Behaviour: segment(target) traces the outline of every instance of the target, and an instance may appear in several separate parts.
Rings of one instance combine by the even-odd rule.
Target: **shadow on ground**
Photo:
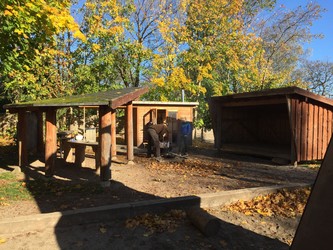
[[[111,214],[106,211],[101,211],[101,215],[96,217],[98,220],[89,218],[89,216],[97,216],[88,213],[79,214],[79,208],[93,208],[102,205],[120,205],[128,202],[133,203],[148,200],[157,200],[161,198],[152,194],[140,192],[127,187],[120,182],[112,181],[110,188],[100,188],[99,183],[99,174],[91,168],[78,168],[71,164],[65,164],[58,158],[56,176],[50,179],[44,178],[44,165],[42,161],[36,160],[28,167],[23,170],[27,185],[42,213],[47,213],[64,210],[63,215],[49,236],[44,234],[42,238],[39,231],[25,236],[32,248],[24,249],[43,249],[47,247],[51,249],[105,249],[109,248],[116,249],[288,249],[288,245],[277,240],[266,237],[227,222],[220,221],[221,227],[218,233],[214,236],[206,237],[196,228],[192,224],[187,217],[178,220],[179,225],[173,230],[150,230],[149,226],[140,224],[133,228],[126,227],[127,213]],[[172,206],[154,208],[149,211],[160,214],[169,210]],[[23,235],[17,237],[16,247],[26,247],[30,245],[20,239]],[[78,211],[75,218],[65,215],[68,210]],[[135,211],[129,216],[135,216],[148,212],[143,210],[139,211]],[[176,208],[183,208],[188,205],[184,204]],[[52,245],[52,237],[54,237],[54,241]],[[6,165],[5,169],[10,167]],[[2,245],[6,247],[11,245]]]

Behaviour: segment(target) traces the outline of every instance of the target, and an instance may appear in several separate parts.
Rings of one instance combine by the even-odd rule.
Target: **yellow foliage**
[[[92,44],[92,47],[93,51],[97,52],[98,51],[100,50],[101,46],[98,44]]]
[[[152,83],[160,87],[163,87],[165,82],[164,79],[165,78],[159,77],[154,77],[156,78],[152,78],[151,81]]]
[[[10,11],[6,9],[4,12],[4,15],[7,16],[12,16],[13,15],[11,11],[10,13]]]

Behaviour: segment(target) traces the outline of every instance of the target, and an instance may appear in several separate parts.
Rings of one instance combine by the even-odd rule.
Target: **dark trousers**
[[[148,157],[150,157],[152,152],[152,148],[153,144],[155,148],[155,154],[154,152],[155,157],[160,157],[160,144],[159,137],[157,133],[154,129],[150,128],[149,127],[147,131],[148,133]]]
[[[188,136],[186,135],[181,135],[180,148],[179,153],[183,154],[187,154],[188,147],[187,143],[188,145]]]

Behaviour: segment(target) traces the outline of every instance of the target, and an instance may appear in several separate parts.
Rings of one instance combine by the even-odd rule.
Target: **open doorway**
[[[157,110],[157,124],[160,124],[164,122],[165,120],[166,122],[166,110]]]

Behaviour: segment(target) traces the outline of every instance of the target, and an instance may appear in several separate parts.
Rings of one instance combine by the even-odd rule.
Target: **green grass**
[[[17,180],[15,175],[11,173],[3,173],[1,174],[0,175],[0,205],[2,205],[6,203],[7,202],[21,200],[28,200],[32,198],[31,194],[27,188],[26,187],[26,183],[21,181]]]
[[[18,180],[15,174],[9,173],[2,173],[0,176],[0,206],[5,205],[13,201],[28,200],[38,197],[45,196],[51,196],[55,197],[73,193],[79,193],[83,196],[88,196],[94,194],[100,193],[104,191],[102,187],[97,183],[87,182],[83,182],[79,184],[76,183],[66,182],[65,183],[57,180],[45,180],[39,179],[26,182],[21,180]]]
[[[0,180],[8,180],[8,181],[12,180],[16,180],[16,178],[15,174],[14,174],[10,172],[4,172],[6,173],[1,173],[0,176]]]

